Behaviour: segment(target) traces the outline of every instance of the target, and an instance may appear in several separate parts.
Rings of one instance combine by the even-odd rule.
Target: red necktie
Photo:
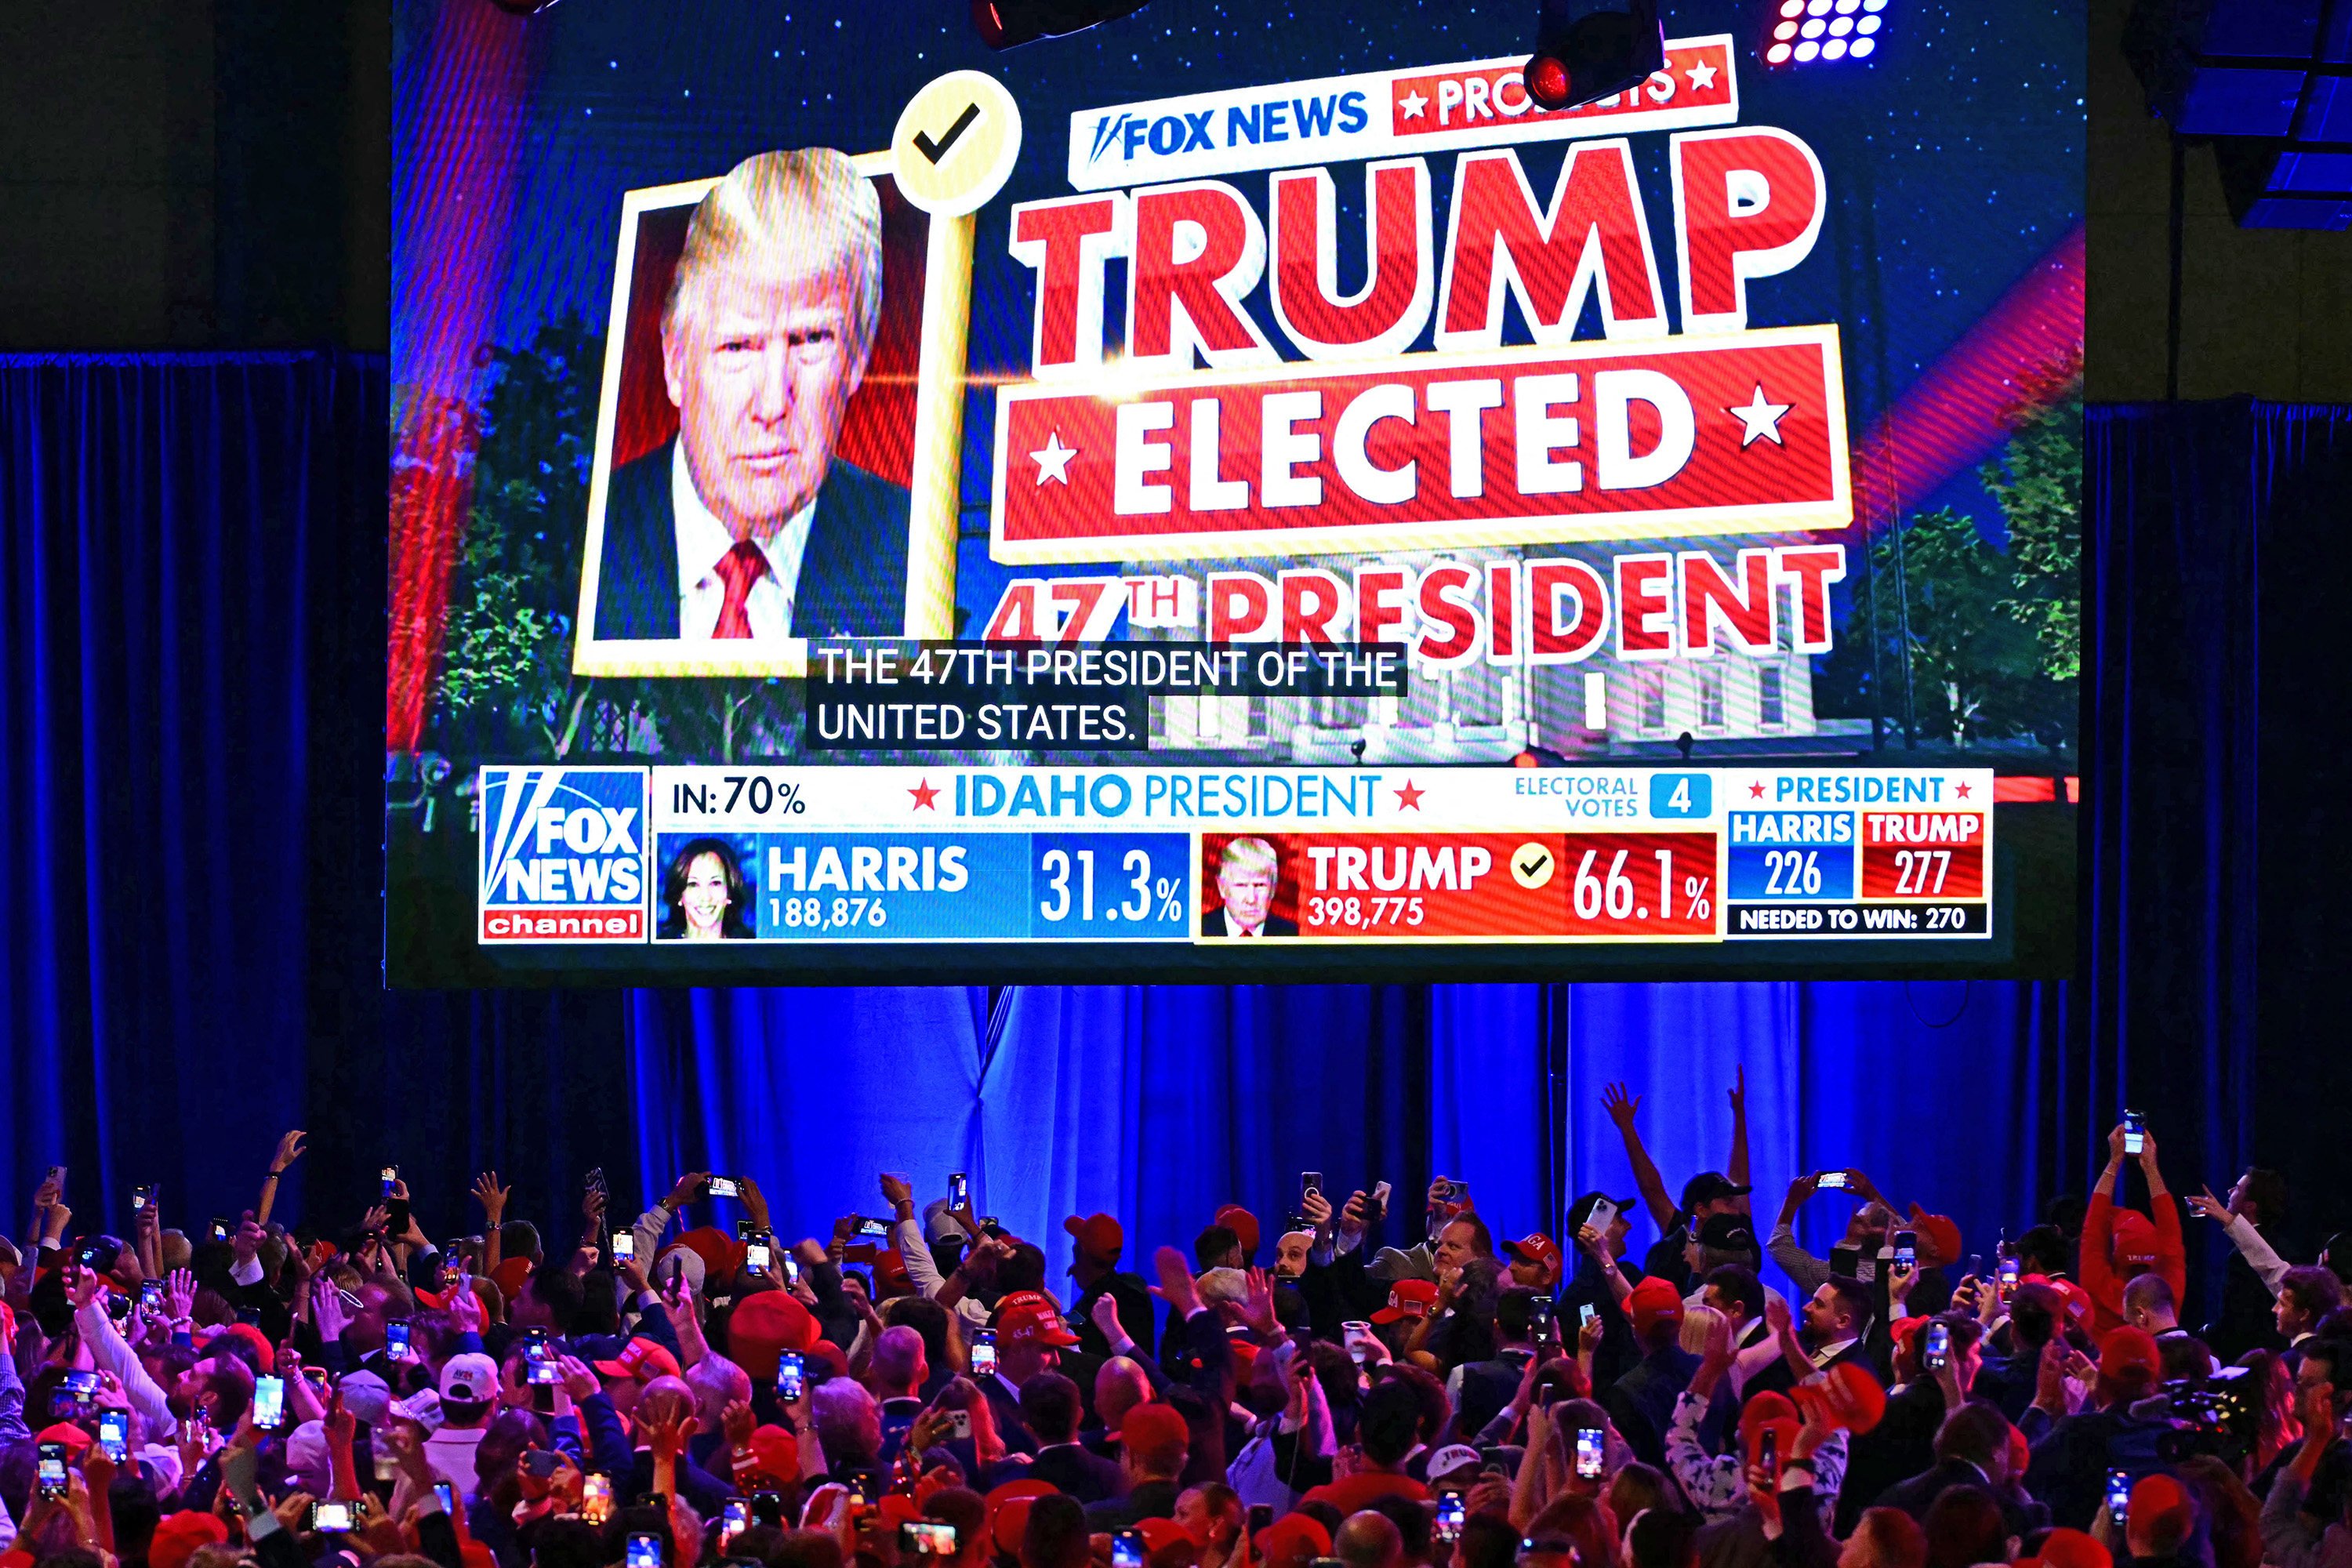
[[[725,584],[724,598],[712,636],[716,638],[750,638],[752,635],[747,610],[748,595],[754,584],[769,572],[768,561],[757,544],[746,539],[737,542],[717,562],[715,569]]]

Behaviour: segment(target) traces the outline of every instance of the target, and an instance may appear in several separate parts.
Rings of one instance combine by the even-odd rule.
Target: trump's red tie
[[[748,595],[756,583],[770,571],[766,558],[757,544],[746,539],[736,542],[718,562],[715,569],[725,584],[724,598],[712,636],[716,638],[749,638],[753,636],[747,611]]]

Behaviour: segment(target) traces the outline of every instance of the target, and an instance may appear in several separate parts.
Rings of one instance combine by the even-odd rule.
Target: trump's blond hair
[[[762,254],[781,258],[792,270],[842,275],[851,287],[855,357],[863,360],[874,342],[882,301],[882,220],[879,198],[873,182],[857,173],[848,155],[827,147],[760,153],[739,163],[696,205],[664,305],[661,325],[667,338],[681,312],[694,303],[698,281],[740,257]]]
[[[1219,876],[1263,872],[1270,877],[1277,874],[1279,857],[1271,845],[1262,838],[1244,837],[1229,841],[1223,848],[1219,861]]]

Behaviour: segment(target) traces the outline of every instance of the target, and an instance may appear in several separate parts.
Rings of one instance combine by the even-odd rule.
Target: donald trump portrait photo
[[[611,470],[603,518],[593,630],[596,639],[756,646],[821,636],[898,636],[904,620],[910,492],[836,456],[845,412],[868,370],[883,302],[883,213],[876,187],[842,152],[821,148],[761,153],[737,164],[695,205],[660,312],[660,378],[677,421],[677,436]]]

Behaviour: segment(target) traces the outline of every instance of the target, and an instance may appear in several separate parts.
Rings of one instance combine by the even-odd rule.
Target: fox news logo
[[[610,942],[646,941],[646,775],[639,769],[485,767],[481,774],[480,940],[488,942]]]
[[[1337,134],[1353,136],[1370,126],[1367,92],[1356,89],[1298,94],[1278,92],[1267,96],[1223,94],[1189,100],[1171,112],[1151,115],[1129,110],[1104,112],[1095,123],[1088,157],[1089,163],[1114,153],[1125,163],[1147,154],[1164,159],[1189,153],[1213,153],[1223,148],[1292,141],[1318,141]]]

